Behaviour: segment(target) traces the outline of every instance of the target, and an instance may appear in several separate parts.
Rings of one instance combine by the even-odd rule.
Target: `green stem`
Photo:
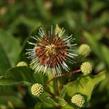
[[[69,76],[70,73],[70,75],[80,72],[80,69],[73,71],[69,73],[64,73],[60,75],[56,76],[55,76],[46,83],[47,84],[48,84],[52,81],[61,77]]]
[[[54,88],[54,92],[57,97],[59,94],[59,88],[58,79],[55,79],[53,82]]]

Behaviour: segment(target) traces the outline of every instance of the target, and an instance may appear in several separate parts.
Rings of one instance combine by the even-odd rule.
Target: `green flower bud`
[[[28,66],[26,62],[22,61],[20,62],[16,65],[17,67],[24,66]]]
[[[79,48],[78,53],[79,51],[79,54],[86,57],[87,56],[88,56],[91,51],[90,47],[88,47],[90,46],[86,44],[82,44]]]
[[[75,105],[81,108],[82,107],[84,106],[85,102],[85,97],[83,95],[79,94],[75,94],[71,99],[71,102]]]
[[[57,23],[55,30],[55,34],[61,36],[62,34],[61,35],[62,30]]]
[[[39,97],[43,92],[44,90],[42,85],[38,83],[36,83],[32,85],[31,90],[32,95]]]
[[[85,75],[87,75],[91,73],[92,71],[92,64],[89,62],[84,62],[83,64],[82,62],[81,68],[80,66],[81,72]]]

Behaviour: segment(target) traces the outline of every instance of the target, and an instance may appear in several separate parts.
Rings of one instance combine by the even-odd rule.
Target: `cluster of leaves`
[[[64,86],[60,96],[54,99],[52,97],[48,97],[49,93],[45,93],[40,100],[36,98],[32,97],[28,90],[28,86],[32,86],[30,85],[37,82],[43,84],[48,81],[47,77],[41,74],[35,74],[30,68],[26,67],[15,67],[16,63],[20,60],[26,60],[23,55],[25,47],[21,45],[25,44],[29,36],[33,30],[37,29],[40,25],[44,25],[59,24],[65,27],[69,32],[73,32],[77,38],[77,43],[84,42],[89,43],[93,51],[89,58],[94,62],[95,69],[94,73],[97,72],[105,67],[109,71],[109,48],[108,50],[109,44],[109,37],[108,39],[109,33],[109,1],[107,0],[83,0],[85,1],[79,0],[54,0],[56,1],[48,0],[27,0],[29,1],[23,0],[1,0],[0,3],[0,86],[0,107],[6,106],[10,108],[14,108],[15,107],[19,108],[21,107],[30,108],[36,105],[35,107],[36,109],[41,108],[50,108],[60,105],[64,108],[68,109],[72,105],[68,105],[64,99],[66,96],[64,93],[67,93],[67,96],[71,97],[77,92],[77,90],[90,98],[93,89],[96,84],[102,79],[103,75],[97,75],[96,79],[89,76],[84,77],[69,83]],[[108,84],[109,80],[108,78],[109,76],[107,72],[107,77],[101,84],[94,92],[92,99],[88,108],[92,108],[95,109],[101,107],[104,109],[108,109],[109,107],[108,103],[109,97],[109,88]],[[38,101],[44,101],[43,105]],[[53,90],[51,86],[51,90]]]

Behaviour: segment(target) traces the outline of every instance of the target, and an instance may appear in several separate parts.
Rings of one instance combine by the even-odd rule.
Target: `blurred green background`
[[[77,43],[79,44],[83,43],[87,43],[91,46],[92,50],[92,52],[89,58],[89,59],[93,61],[95,69],[96,72],[105,68],[107,69],[107,78],[95,89],[91,100],[89,105],[86,109],[109,109],[109,0],[0,0],[0,71],[0,75],[4,75],[1,72],[4,72],[9,68],[16,65],[16,64],[20,59],[20,55],[21,53],[26,40],[34,30],[36,30],[39,26],[44,25],[52,25],[59,24],[59,26],[64,27],[69,33],[73,33],[77,38]],[[17,109],[33,109],[33,105],[34,105],[36,101],[25,91],[23,86],[13,87],[6,86],[2,87],[0,85],[0,109],[16,108]],[[4,56],[7,57],[4,61]],[[38,109],[38,107],[35,108]]]

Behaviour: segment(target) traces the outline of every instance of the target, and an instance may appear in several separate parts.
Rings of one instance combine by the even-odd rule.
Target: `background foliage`
[[[108,86],[109,80],[109,0],[0,0],[0,78],[2,78],[2,75],[6,75],[8,70],[16,65],[19,60],[23,60],[24,58],[24,46],[26,41],[32,32],[38,28],[39,26],[44,25],[59,24],[59,25],[64,27],[69,33],[73,33],[77,38],[77,43],[79,44],[83,43],[87,43],[91,46],[92,50],[92,52],[89,58],[94,64],[95,70],[94,72],[101,70],[104,68],[108,69],[107,70],[106,79],[95,89],[90,103],[87,109],[97,109],[101,108],[105,109],[109,109],[109,84]],[[29,109],[33,108],[33,107],[38,100],[30,95],[30,93],[25,89],[27,89],[26,85],[28,84],[28,85],[35,82],[34,77],[33,80],[29,79],[32,75],[32,71],[31,70],[27,68],[25,69],[27,70],[22,73],[26,73],[28,71],[30,75],[27,75],[27,77],[23,77],[21,71],[26,68],[23,68],[18,68],[15,72],[14,68],[7,73],[13,73],[19,78],[15,79],[12,75],[10,76],[11,80],[7,77],[7,81],[0,80],[0,84],[8,84],[8,82],[16,84],[23,78],[24,81],[21,83],[25,84],[25,86],[20,85],[16,86],[0,86],[0,107],[1,109],[6,107],[9,108],[18,108],[22,109],[24,108]],[[41,108],[45,108],[40,106],[42,105],[37,103],[36,109]],[[29,82],[24,82],[28,77]],[[41,81],[42,83],[45,81]],[[52,102],[54,101],[50,101],[48,102]],[[64,101],[60,100],[61,102]]]

